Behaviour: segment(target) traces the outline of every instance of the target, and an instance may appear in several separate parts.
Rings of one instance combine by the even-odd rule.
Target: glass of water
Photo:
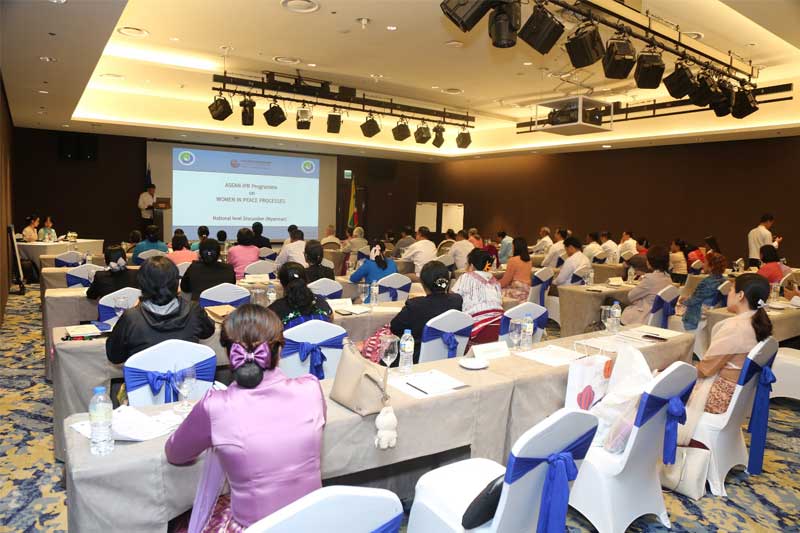
[[[176,363],[174,369],[175,383],[178,389],[180,396],[180,402],[177,403],[174,409],[176,413],[187,414],[191,410],[192,406],[189,400],[196,381],[196,374],[195,367],[191,365],[187,367],[184,363]]]
[[[509,337],[512,343],[512,350],[518,350],[520,346],[520,343],[522,335],[523,322],[522,319],[515,319],[517,318],[511,320],[509,327]]]
[[[366,283],[360,283],[359,286],[359,290],[361,301],[362,304],[366,304],[368,299],[369,295],[370,286]]]
[[[390,368],[391,366],[397,358],[399,353],[399,338],[394,335],[382,335],[380,338],[380,347],[379,352],[381,360],[387,368]]]
[[[269,307],[270,303],[267,297],[267,294],[265,289],[261,287],[254,287],[250,289],[251,299],[251,303],[263,306],[264,307]]]
[[[127,307],[127,298],[124,296],[116,296],[114,299],[114,306],[115,312],[118,317],[122,315]]]
[[[778,300],[780,296],[780,283],[772,283],[771,286],[771,291],[769,300],[774,302]]]
[[[601,308],[601,321],[607,331],[609,328],[609,320],[611,317],[611,306],[603,305]]]

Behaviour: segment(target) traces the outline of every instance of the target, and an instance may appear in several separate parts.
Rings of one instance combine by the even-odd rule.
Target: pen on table
[[[406,386],[407,385],[426,395],[428,395],[429,394],[425,391],[419,388],[408,382],[406,382]]]

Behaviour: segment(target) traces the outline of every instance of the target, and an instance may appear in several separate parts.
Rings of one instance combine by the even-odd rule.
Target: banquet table
[[[47,289],[62,288],[67,288],[66,277],[66,273],[72,268],[68,267],[43,267],[40,273],[40,285],[41,301],[44,302],[45,293]],[[138,270],[139,266],[130,266],[126,267],[131,270]],[[93,264],[98,264],[95,260]]]
[[[773,332],[772,336],[779,342],[795,337],[800,336],[800,309],[792,307],[780,310],[768,308],[767,313],[773,325]],[[724,320],[735,315],[724,308],[717,308],[707,312],[707,328],[709,339],[715,325]],[[782,297],[779,301],[784,304],[789,303]]]
[[[40,257],[43,255],[56,255],[73,249],[82,253],[89,253],[93,255],[102,256],[103,252],[103,239],[78,239],[73,243],[64,241],[54,242],[24,242],[16,243],[21,259],[26,259],[31,261],[36,265],[37,269],[41,269],[41,262]]]
[[[40,266],[42,270],[46,268],[55,268],[55,259],[58,254],[43,254],[39,257],[40,261]],[[106,266],[105,262],[105,258],[103,254],[99,254],[95,255],[93,253],[92,258],[92,263],[99,266]]]
[[[594,285],[590,286],[578,285],[566,285],[557,287],[560,303],[560,324],[562,337],[583,334],[592,323],[599,322],[601,307],[606,298],[610,297],[618,300],[624,305],[628,303],[627,294],[635,286],[624,284],[618,287],[611,287],[607,285]]]
[[[625,267],[621,264],[593,264],[592,266],[594,273],[594,282],[599,284],[602,283],[606,283],[611,277],[623,277],[625,272]]]
[[[52,370],[51,366],[53,354],[53,328],[76,325],[83,321],[97,320],[97,301],[86,298],[86,287],[75,287],[73,288],[65,288],[47,289],[44,295],[42,310],[43,314],[42,322],[45,345],[45,373],[47,380],[52,379]]]

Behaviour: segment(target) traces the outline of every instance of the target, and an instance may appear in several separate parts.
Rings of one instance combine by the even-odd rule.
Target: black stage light
[[[297,110],[296,115],[296,124],[298,130],[309,130],[310,128],[312,117],[312,111],[306,107],[302,107]]]
[[[327,115],[327,132],[336,134],[340,133],[342,119],[340,113],[334,112]]]
[[[465,126],[457,136],[456,141],[458,148],[465,149],[471,144],[471,135]]]
[[[276,127],[283,123],[286,119],[286,116],[283,110],[277,102],[273,102],[267,110],[263,114],[266,121],[269,126]]]
[[[519,2],[504,3],[497,5],[490,15],[488,28],[490,37],[494,46],[498,48],[508,48],[516,45],[517,32],[520,28],[521,22],[521,8]]]
[[[461,31],[466,32],[470,31],[488,12],[491,7],[492,2],[488,0],[444,0],[440,5],[443,12]]]
[[[710,73],[704,71],[699,74],[696,79],[696,83],[690,91],[689,95],[691,103],[699,107],[704,107],[709,105],[713,100],[721,95],[721,92],[717,86],[716,82]]]
[[[598,28],[596,24],[589,22],[581,25],[577,29],[567,40],[565,45],[572,64],[576,68],[582,68],[593,64],[602,58],[605,52],[605,48]]]
[[[627,79],[636,62],[636,50],[628,37],[624,34],[618,33],[608,40],[602,62],[604,71],[606,77],[612,79]]]
[[[242,107],[242,112],[241,117],[242,125],[247,126],[254,126],[254,113],[255,103],[252,99],[246,98],[240,101],[240,107]]]
[[[711,108],[717,117],[723,117],[730,114],[735,95],[734,88],[728,80],[719,80],[718,85],[721,93],[711,101]]]
[[[414,136],[416,142],[420,144],[424,144],[428,142],[431,138],[431,133],[430,129],[426,123],[422,122],[415,131]]]
[[[370,113],[364,123],[362,123],[360,127],[364,136],[370,138],[374,136],[380,132],[380,127],[378,123],[375,119]]]
[[[639,55],[634,73],[634,78],[638,88],[649,89],[655,89],[659,87],[665,70],[665,66],[661,54],[656,48],[648,47],[642,51]]]
[[[676,63],[674,71],[662,80],[670,95],[674,98],[679,99],[688,95],[695,85],[695,78],[691,70],[687,64],[680,61]]]
[[[520,38],[541,54],[547,54],[552,48],[564,32],[564,26],[556,17],[540,4],[537,3],[534,7],[532,15],[523,26],[518,34]]]
[[[445,129],[441,124],[435,126],[433,130],[434,132],[434,138],[432,143],[435,147],[439,148],[443,145],[444,141],[444,136],[443,136]]]
[[[208,107],[208,108],[213,119],[223,121],[233,113],[231,106],[227,99],[219,95],[214,100]]]
[[[759,109],[758,103],[752,91],[744,88],[742,88],[735,92],[731,113],[734,118],[742,119],[755,112]]]
[[[392,127],[392,133],[395,140],[399,141],[403,141],[411,136],[410,129],[405,119],[401,119],[393,129]]]

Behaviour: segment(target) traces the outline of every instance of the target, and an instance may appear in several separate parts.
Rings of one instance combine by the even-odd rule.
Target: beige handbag
[[[390,398],[386,392],[386,379],[388,375],[388,368],[378,365],[363,357],[352,343],[348,341],[344,345],[330,394],[331,399],[362,416],[378,413],[388,402]]]
[[[711,452],[706,449],[678,446],[677,448],[675,465],[662,465],[661,480],[662,487],[684,495],[694,500],[698,500],[704,496],[707,476],[710,463]]]

